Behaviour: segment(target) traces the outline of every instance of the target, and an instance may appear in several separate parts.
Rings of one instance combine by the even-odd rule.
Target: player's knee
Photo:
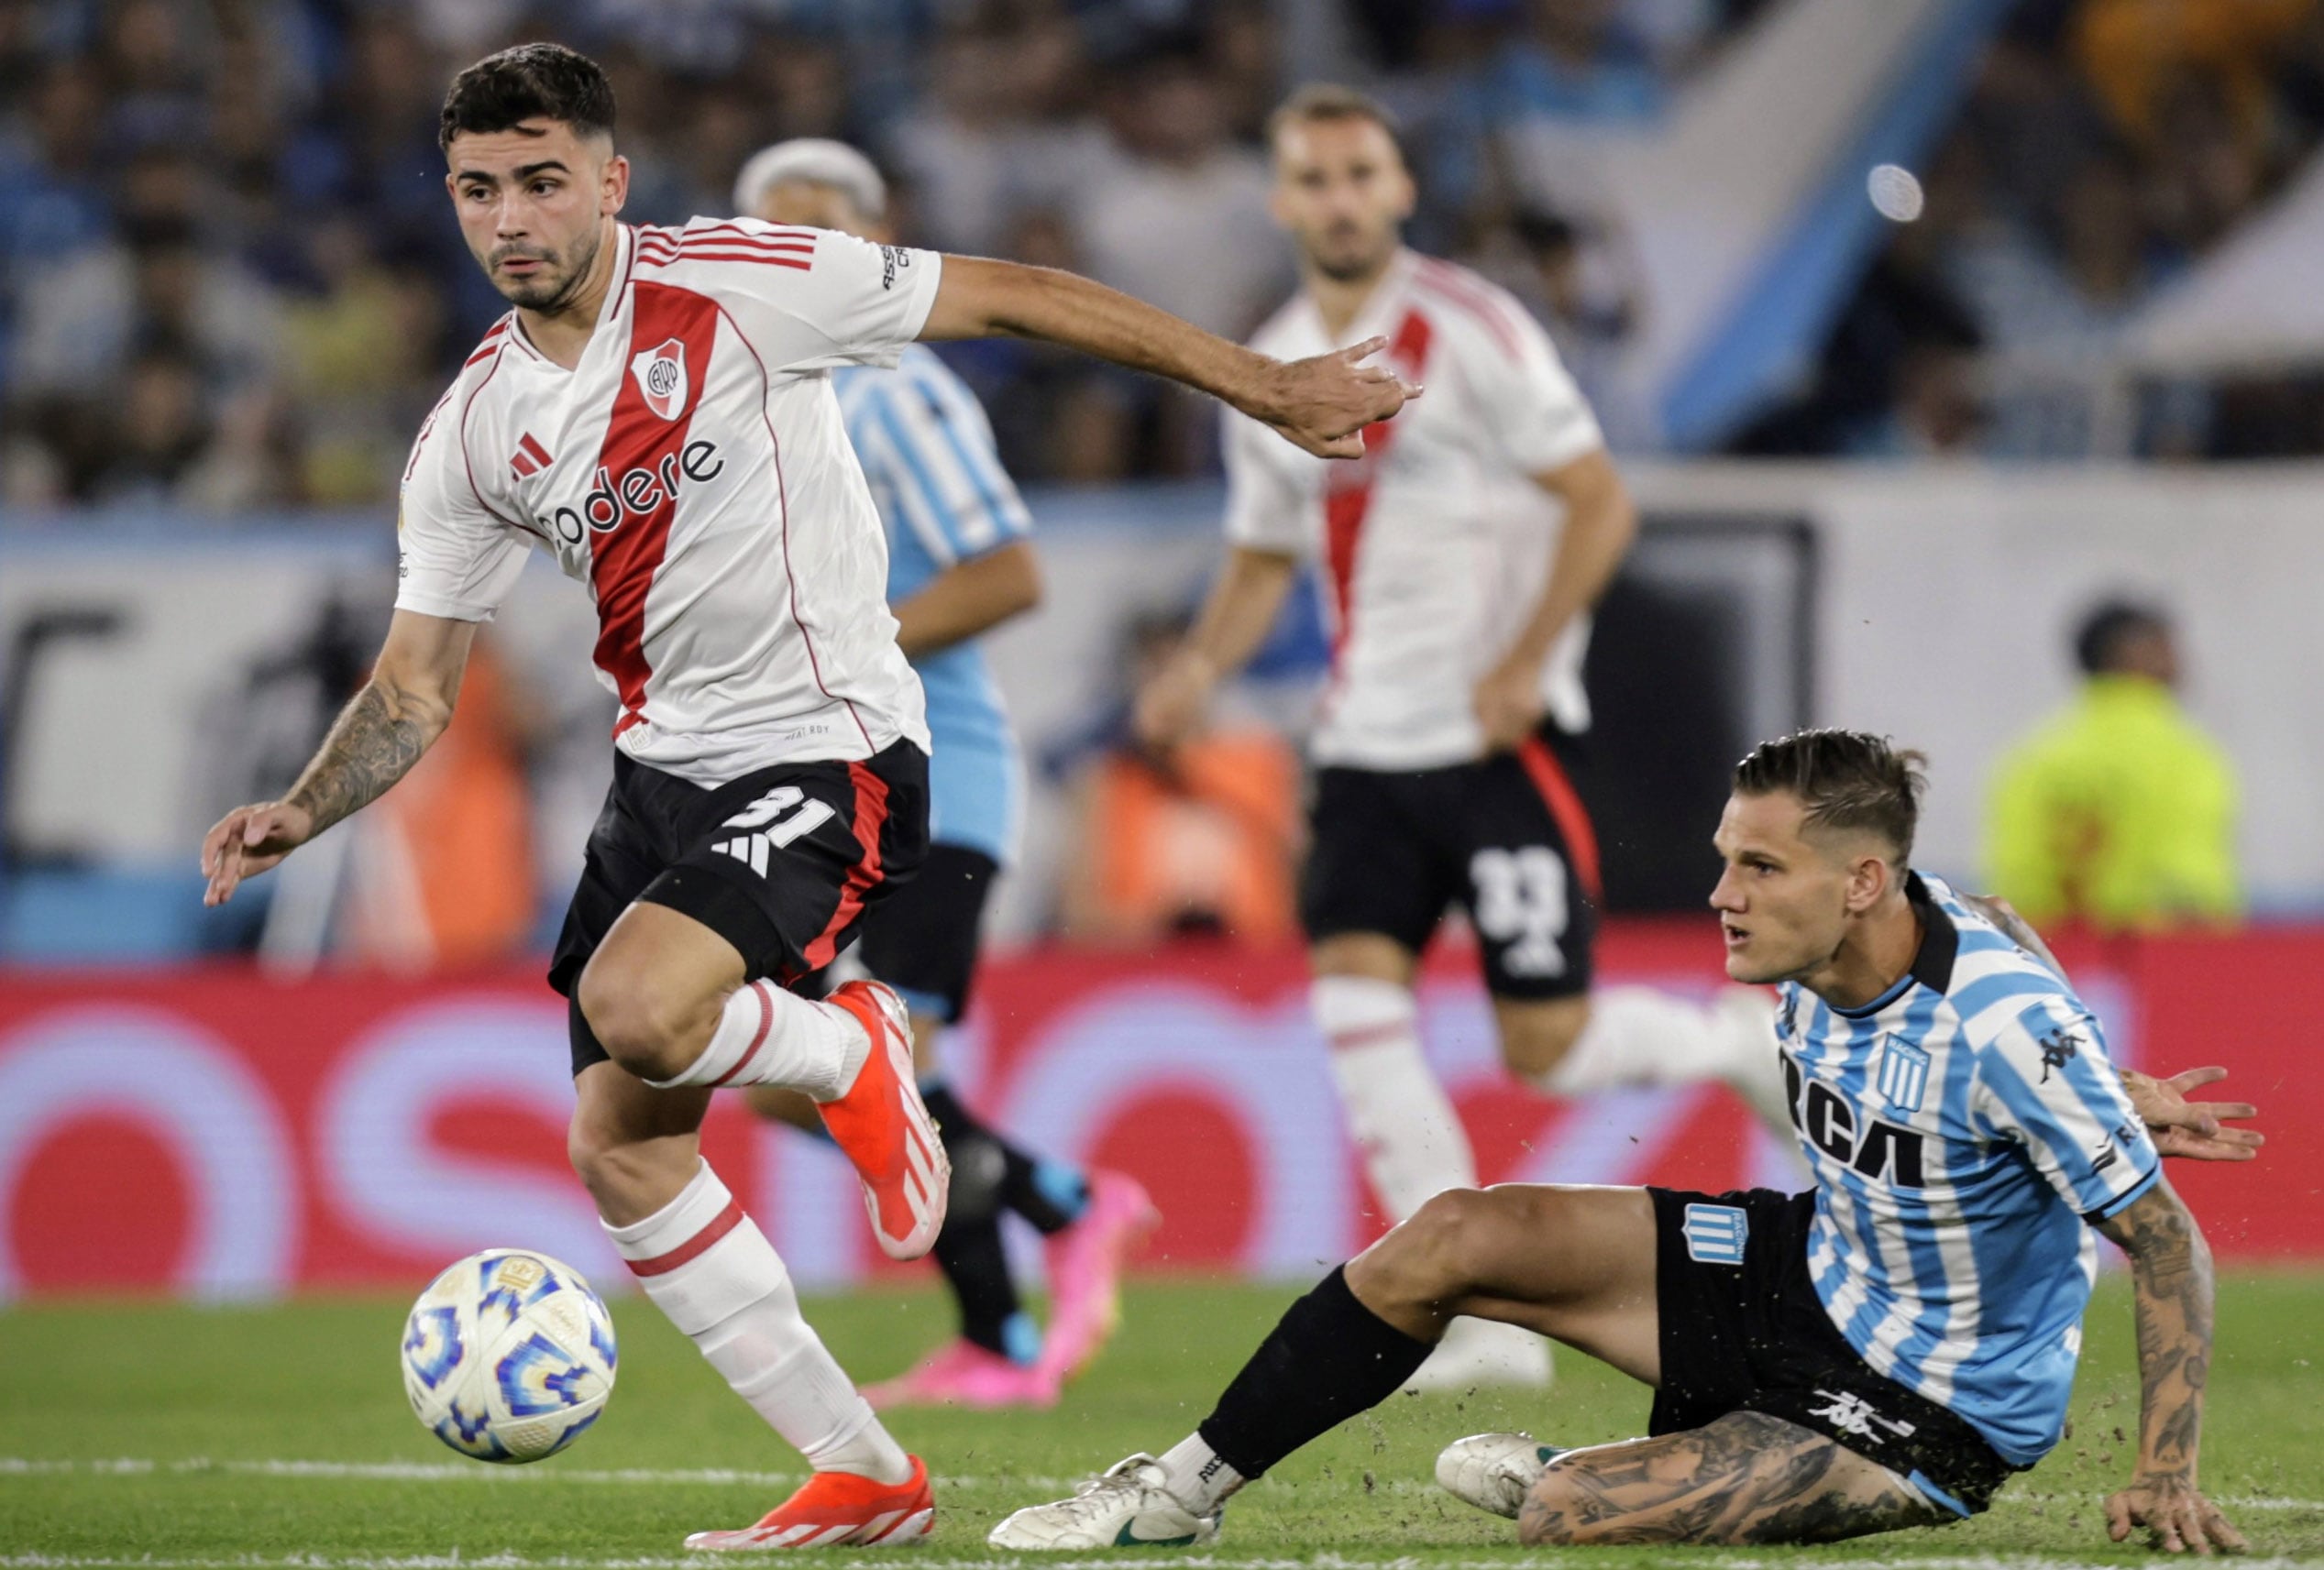
[[[600,952],[581,973],[575,996],[592,1034],[614,1061],[639,1078],[652,1081],[669,1080],[684,1070],[699,1053],[716,1022],[716,1009],[705,1010],[703,999],[680,995],[646,974]]]
[[[1435,1195],[1361,1257],[1350,1269],[1351,1286],[1361,1299],[1437,1311],[1465,1294],[1477,1277],[1481,1235],[1489,1224],[1490,1202],[1481,1191],[1456,1188]]]
[[[1503,1064],[1514,1075],[1535,1081],[1553,1070],[1572,1048],[1590,1019],[1586,996],[1552,1003],[1503,1007],[1497,1013]]]

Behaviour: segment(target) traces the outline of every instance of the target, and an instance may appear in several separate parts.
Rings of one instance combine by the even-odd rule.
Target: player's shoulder
[[[1319,320],[1315,303],[1304,289],[1285,299],[1247,338],[1247,347],[1277,358],[1300,358],[1326,351],[1329,346]]]
[[[402,479],[408,487],[426,458],[449,454],[461,456],[468,429],[490,408],[493,389],[503,382],[502,368],[509,359],[533,354],[517,327],[515,312],[511,311],[496,321],[468,353],[457,371],[419,428]]]
[[[1933,875],[1915,874],[1930,905],[1951,928],[1953,954],[1943,992],[1969,1043],[1979,1050],[1998,1046],[2028,1047],[2060,1030],[2094,1027],[2094,1016],[2065,979],[2009,937],[1943,880]]]
[[[1412,299],[1426,307],[1432,324],[1456,344],[1512,357],[1521,357],[1527,347],[1544,340],[1543,331],[1514,293],[1466,266],[1415,252],[1408,254],[1406,275]]]
[[[818,253],[834,244],[855,243],[834,231],[777,225],[748,217],[719,218],[697,215],[681,225],[635,225],[631,228],[633,269],[638,276],[677,282],[706,282],[733,276],[738,269],[764,269],[771,275],[812,272]]]

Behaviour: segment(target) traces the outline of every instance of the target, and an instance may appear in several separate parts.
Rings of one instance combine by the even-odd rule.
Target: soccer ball
[[[400,1352],[405,1389],[419,1421],[452,1449],[482,1461],[511,1463],[535,1461],[566,1447],[600,1416],[614,1383],[617,1356],[613,1330],[604,1303],[578,1271],[546,1256],[516,1249],[490,1249],[461,1260],[442,1272],[420,1296],[408,1319]]]

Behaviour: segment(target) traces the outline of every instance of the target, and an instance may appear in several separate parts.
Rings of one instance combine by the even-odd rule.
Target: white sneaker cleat
[[[1434,1472],[1438,1485],[1454,1496],[1483,1510],[1509,1519],[1518,1518],[1524,1499],[1554,1459],[1566,1452],[1539,1443],[1525,1433],[1502,1433],[1473,1435],[1452,1442],[1438,1456]]]
[[[1458,1392],[1481,1387],[1542,1389],[1552,1384],[1553,1369],[1549,1343],[1522,1327],[1462,1316],[1452,1321],[1437,1349],[1402,1388],[1425,1392]]]
[[[995,1548],[1021,1551],[1091,1550],[1114,1548],[1200,1546],[1217,1539],[1221,1511],[1197,1515],[1163,1487],[1165,1473],[1153,1456],[1139,1453],[1115,1465],[1068,1499],[1021,1509],[1005,1519],[988,1534],[988,1543]]]

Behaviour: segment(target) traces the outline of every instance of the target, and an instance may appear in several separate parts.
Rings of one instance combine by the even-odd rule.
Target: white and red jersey
[[[843,364],[891,365],[925,322],[939,282],[940,257],[829,232],[699,217],[681,229],[618,225],[612,281],[581,361],[567,371],[533,348],[513,312],[488,334],[420,432],[401,489],[399,609],[468,620],[490,620],[535,544],[589,588],[600,616],[594,664],[622,706],[615,742],[638,761],[709,786],[778,763],[865,758],[902,738],[928,747],[920,684],[894,642],[884,532],[826,373]]]
[[[1251,346],[1280,359],[1307,358],[1381,335],[1391,341],[1385,357],[1426,394],[1365,432],[1366,456],[1357,461],[1316,459],[1247,416],[1227,415],[1228,534],[1235,544],[1320,556],[1333,635],[1333,673],[1311,748],[1318,763],[1382,770],[1430,769],[1475,760],[1484,749],[1470,701],[1475,684],[1505,654],[1539,601],[1562,522],[1561,507],[1534,479],[1603,445],[1598,424],[1545,333],[1510,295],[1464,269],[1403,250],[1345,332],[1334,339],[1308,295],[1298,295],[1261,329]],[[1571,730],[1588,726],[1581,677],[1587,620],[1577,620],[1545,664],[1544,693],[1553,718]]]

